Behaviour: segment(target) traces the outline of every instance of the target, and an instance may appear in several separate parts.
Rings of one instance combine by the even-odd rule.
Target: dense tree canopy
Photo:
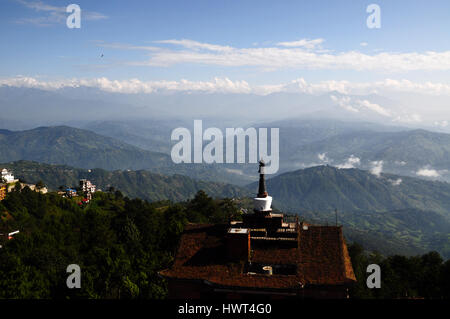
[[[364,251],[363,247],[356,243],[349,246],[349,252],[357,279],[357,283],[352,289],[351,296],[357,298],[381,298],[385,299],[400,298],[432,298],[437,299],[446,298],[450,298],[450,260],[444,262],[441,256],[436,252],[430,252],[421,256],[417,256],[407,257],[399,255],[384,257],[375,252],[369,254]],[[366,284],[366,280],[369,274],[366,271],[369,264],[376,264],[380,266],[381,272],[381,288],[368,289]]]
[[[0,211],[3,212],[0,232],[5,233],[19,228],[20,232],[11,240],[2,242],[3,246],[0,252],[0,298],[164,298],[168,290],[163,279],[158,276],[157,271],[168,267],[173,259],[175,249],[185,224],[190,221],[211,222],[225,222],[228,217],[237,213],[233,203],[227,200],[213,200],[203,192],[199,192],[194,199],[186,203],[174,204],[167,202],[150,203],[137,199],[130,200],[118,191],[111,193],[96,193],[94,198],[87,207],[82,208],[73,200],[66,199],[54,194],[39,194],[27,188],[12,192],[0,204]],[[77,264],[81,267],[82,289],[67,289],[66,284],[66,267],[70,264]]]
[[[181,234],[187,222],[222,223],[232,219],[239,219],[240,214],[235,201],[230,199],[214,200],[201,190],[191,201],[176,203],[164,201],[151,203],[137,199],[125,198],[120,191],[98,192],[87,206],[80,206],[75,199],[63,198],[55,193],[41,194],[26,188],[11,192],[0,204],[0,233],[4,234],[16,230],[21,230],[10,241],[2,237],[0,253],[0,298],[166,298],[167,286],[165,280],[158,276],[158,271],[170,266]],[[356,298],[450,298],[450,261],[444,262],[439,254],[434,252],[414,257],[395,256],[384,257],[376,253],[368,254],[357,244],[349,245],[349,251],[358,282],[349,293]],[[382,289],[368,289],[366,285],[366,267],[373,263],[380,264],[382,271]],[[66,285],[67,274],[66,269],[69,264],[78,264],[81,269],[81,289],[68,289]]]

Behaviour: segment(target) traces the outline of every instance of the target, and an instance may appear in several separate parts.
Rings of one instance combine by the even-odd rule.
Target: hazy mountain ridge
[[[425,123],[417,122],[411,123],[398,121],[393,117],[383,116],[369,109],[361,109],[357,112],[350,111],[338,104],[332,97],[345,97],[355,100],[367,100],[380,105],[385,108],[404,108],[404,105],[410,106],[411,102],[419,108],[432,104],[446,106],[440,99],[435,101],[433,96],[420,94],[411,98],[412,94],[404,95],[400,94],[392,97],[375,94],[349,95],[333,91],[324,93],[310,94],[294,91],[272,93],[264,95],[251,93],[187,92],[155,92],[151,94],[139,93],[126,93],[112,92],[98,88],[82,86],[45,89],[0,85],[0,104],[6,106],[2,111],[2,118],[11,119],[19,119],[24,122],[32,123],[34,127],[40,125],[56,125],[80,119],[94,121],[175,118],[183,120],[212,118],[224,120],[238,121],[241,126],[243,122],[283,120],[287,118],[324,119],[360,122],[365,121],[408,127],[418,127],[441,131],[450,132],[450,127],[435,126],[430,120]],[[400,101],[410,100],[405,104]]]
[[[307,152],[317,159],[317,153],[325,152],[336,159],[343,159],[350,154],[357,156],[366,157],[372,156],[372,160],[405,161],[413,161],[419,165],[434,164],[441,165],[450,160],[450,134],[431,132],[420,129],[397,132],[387,132],[359,131],[342,134],[323,139],[299,148],[294,155],[299,155],[303,152]]]
[[[442,180],[450,181],[450,173],[448,169],[450,165],[450,134],[432,132],[421,129],[401,131],[390,131],[354,130],[336,134],[306,143],[302,142],[292,134],[284,134],[280,128],[280,140],[284,141],[280,153],[281,167],[286,171],[324,164],[329,164],[335,166],[352,167],[363,169],[369,169],[374,166],[374,162],[382,161],[382,171],[402,175],[423,178],[431,177]],[[353,156],[357,162],[347,164],[348,159]],[[422,174],[421,170],[434,171],[429,174]],[[323,134],[318,136],[322,138]]]

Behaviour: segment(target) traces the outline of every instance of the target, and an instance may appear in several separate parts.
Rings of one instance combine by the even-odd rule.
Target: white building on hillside
[[[86,179],[80,179],[80,183],[79,184],[80,188],[83,192],[94,193],[96,190],[96,185],[92,184],[91,181],[90,181]]]
[[[15,179],[11,172],[9,172],[5,167],[1,172],[1,180],[0,182],[3,181],[6,183],[13,183],[19,181]]]

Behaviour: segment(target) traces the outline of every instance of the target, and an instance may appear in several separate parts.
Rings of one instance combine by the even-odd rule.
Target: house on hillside
[[[72,197],[76,197],[77,196],[77,192],[76,189],[68,188],[67,188],[65,193],[67,197],[72,198]]]
[[[2,168],[1,174],[0,183],[2,182],[7,184],[14,183],[18,181],[18,179],[15,179],[11,172],[9,172],[5,167],[3,170]]]
[[[80,179],[79,185],[80,189],[84,192],[88,192],[93,193],[96,191],[96,185],[92,184],[92,182],[86,179]]]
[[[47,187],[37,188],[35,184],[19,183],[21,191],[23,188],[28,187],[33,191],[39,192],[43,194],[49,193]],[[17,179],[15,183],[12,183],[7,186],[7,192],[10,192],[14,190],[18,181]]]
[[[91,181],[90,181],[86,179],[80,179],[79,183],[79,187],[83,192],[87,201],[90,201],[92,198],[92,194],[95,193],[96,189],[96,185],[92,184]]]
[[[7,189],[6,185],[2,184],[0,184],[0,201],[4,199],[6,197]]]
[[[232,221],[228,224],[191,224],[187,226],[181,238],[172,268],[161,271],[160,275],[168,280],[169,298],[222,298],[239,299],[255,297],[271,299],[300,298],[348,298],[348,288],[356,281],[341,226],[315,226],[293,220],[287,220],[283,214],[274,214],[271,209],[272,197],[266,192],[264,176],[264,162],[260,161],[260,175],[258,195],[254,200],[254,213],[243,214],[243,221]]]

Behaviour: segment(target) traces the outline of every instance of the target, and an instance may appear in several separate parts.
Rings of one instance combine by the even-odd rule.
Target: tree
[[[450,260],[448,260],[442,265],[441,270],[441,276],[440,281],[442,288],[443,288],[441,292],[443,297],[447,299],[450,299]]]
[[[37,190],[41,190],[41,189],[45,188],[45,185],[42,180],[39,180],[36,184],[36,186],[35,186]]]
[[[20,192],[22,188],[21,185],[20,181],[19,181],[15,183],[14,191],[16,192]]]

